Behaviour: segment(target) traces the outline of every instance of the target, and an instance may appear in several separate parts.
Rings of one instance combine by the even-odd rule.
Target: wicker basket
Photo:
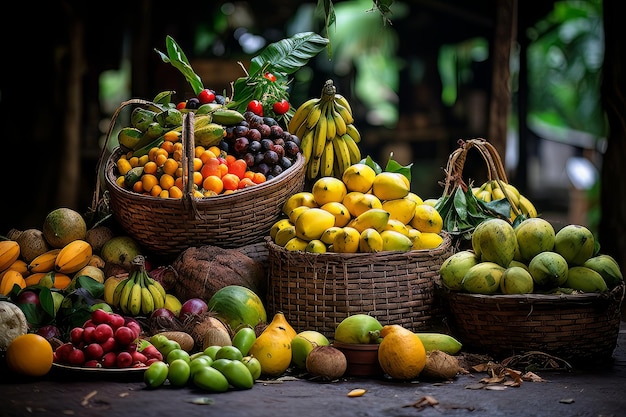
[[[194,198],[192,191],[193,184],[184,180],[184,196],[180,199],[153,197],[140,194],[122,188],[116,184],[116,161],[122,153],[122,149],[116,148],[112,155],[107,159],[103,169],[110,207],[115,219],[127,233],[139,242],[146,249],[157,255],[173,257],[188,247],[206,245],[213,245],[225,248],[237,248],[250,244],[262,242],[272,225],[280,217],[283,203],[291,195],[304,189],[305,164],[302,155],[298,155],[296,162],[279,176],[255,186],[239,190],[231,194],[205,198]],[[183,134],[184,168],[186,156],[188,173],[192,171],[193,150],[193,117],[189,114],[184,117]],[[97,185],[93,204],[98,205],[100,187]]]
[[[268,310],[274,313],[281,310],[289,322],[297,331],[315,330],[332,339],[336,326],[349,315],[361,313],[368,314],[378,319],[383,324],[397,324],[415,330],[440,327],[444,314],[434,296],[436,282],[440,279],[439,270],[443,261],[454,252],[449,234],[443,233],[444,239],[441,245],[435,249],[404,252],[359,253],[353,254],[327,252],[320,254],[289,251],[273,243],[270,238],[266,237],[269,253],[269,279],[267,299]]]
[[[500,359],[510,356],[534,351],[538,351],[556,356],[573,363],[604,362],[610,358],[616,346],[620,326],[621,306],[624,295],[624,283],[605,293],[592,293],[569,295],[550,295],[534,294],[512,295],[483,295],[453,292],[437,288],[437,292],[443,291],[450,315],[450,325],[453,332],[463,344],[465,349],[488,354]]]

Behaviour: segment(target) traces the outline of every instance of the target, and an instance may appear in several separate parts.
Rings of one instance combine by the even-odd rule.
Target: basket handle
[[[506,188],[502,186],[502,183],[508,183],[507,176],[500,157],[494,146],[486,140],[482,138],[465,140],[459,139],[459,148],[454,151],[449,157],[446,168],[446,178],[443,196],[449,196],[457,186],[461,186],[467,192],[467,185],[463,180],[462,174],[467,154],[470,149],[474,148],[480,153],[488,168],[488,176],[489,180],[495,180],[500,186],[506,199],[509,203],[516,215],[522,214],[519,208],[513,203]]]
[[[183,153],[182,157],[183,175],[182,179],[183,183],[183,203],[186,208],[194,210],[196,216],[200,215],[195,203],[193,196],[193,180],[189,180],[193,177],[194,145],[194,112],[186,112],[183,116],[182,136],[183,144]],[[156,103],[147,100],[139,99],[131,99],[121,103],[112,116],[109,125],[105,141],[100,152],[97,168],[96,184],[92,200],[91,210],[96,212],[101,199],[100,193],[103,191],[101,183],[101,176],[102,166],[106,158],[109,141],[119,115],[124,108],[131,105],[148,105],[158,107]]]

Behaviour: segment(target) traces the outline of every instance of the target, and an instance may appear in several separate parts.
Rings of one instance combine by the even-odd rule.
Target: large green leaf
[[[252,77],[261,71],[267,72],[291,74],[295,72],[300,68],[308,63],[309,59],[315,57],[328,44],[329,40],[313,32],[303,32],[297,34],[290,38],[284,39],[275,43],[271,44],[263,50],[261,54],[252,59],[249,71],[249,76]]]

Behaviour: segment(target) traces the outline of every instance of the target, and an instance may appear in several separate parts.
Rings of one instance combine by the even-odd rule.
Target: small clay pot
[[[346,375],[360,377],[382,377],[384,373],[378,361],[378,352],[379,344],[348,344],[335,341],[331,345],[344,353],[347,363]]]

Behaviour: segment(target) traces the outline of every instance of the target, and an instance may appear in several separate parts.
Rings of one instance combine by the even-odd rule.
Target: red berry
[[[92,343],[88,345],[87,345],[84,350],[85,351],[85,355],[87,359],[98,359],[102,358],[103,354],[103,349],[101,345],[97,343]]]
[[[205,104],[214,102],[215,98],[215,93],[208,89],[204,89],[199,93],[197,97],[199,101],[200,104]]]
[[[102,323],[97,325],[94,332],[95,340],[95,341],[99,343],[103,343],[108,339],[114,335],[114,332],[111,326],[107,323]]]
[[[186,101],[182,101],[177,104],[176,109],[181,110],[186,108]]]
[[[104,355],[101,361],[103,367],[106,368],[114,368],[116,365],[117,357],[117,353],[112,351],[105,354]]]
[[[83,338],[84,328],[80,327],[76,327],[71,330],[70,335],[70,340],[73,344],[77,345],[83,341]]]
[[[289,110],[290,106],[289,102],[287,100],[283,99],[278,102],[273,103],[273,109],[276,114],[281,115],[285,114]]]
[[[81,349],[74,347],[68,354],[67,359],[68,363],[75,366],[82,366],[85,361],[85,355],[82,349]]]
[[[253,100],[249,102],[247,106],[247,110],[250,111],[259,116],[263,116],[263,108],[262,103],[258,100]]]
[[[92,312],[91,316],[91,320],[94,324],[109,323],[110,321],[110,313],[102,309],[97,309]]]
[[[275,82],[277,79],[275,75],[269,72],[266,72],[264,75],[264,77],[272,82]]]

